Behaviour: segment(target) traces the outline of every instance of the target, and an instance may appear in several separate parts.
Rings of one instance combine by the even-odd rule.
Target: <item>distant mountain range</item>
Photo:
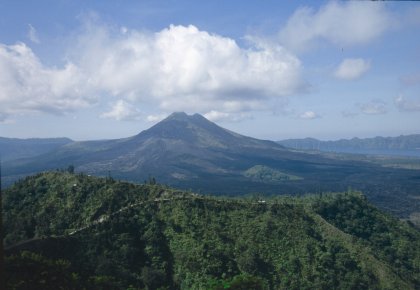
[[[122,139],[78,142],[69,142],[41,155],[20,159],[10,160],[3,163],[4,184],[10,184],[16,180],[28,175],[47,170],[63,169],[71,165],[75,167],[76,171],[99,176],[105,176],[137,182],[143,182],[153,177],[159,182],[183,189],[190,189],[204,193],[239,195],[252,193],[275,194],[300,194],[327,191],[344,191],[350,187],[361,190],[377,205],[405,218],[416,212],[420,212],[420,205],[413,201],[419,196],[420,180],[420,171],[386,168],[367,162],[331,158],[317,154],[310,154],[288,149],[275,142],[246,137],[220,127],[198,114],[174,113],[164,120],[135,136]]]
[[[279,141],[277,142],[280,144],[287,147],[300,150],[315,150],[329,152],[356,153],[365,154],[401,155],[410,156],[420,156],[420,134],[413,134],[415,135],[410,135],[394,137],[379,137],[360,139],[361,138],[343,139],[335,141],[323,141],[312,138],[298,139],[290,139]]]
[[[36,138],[26,139],[8,138],[0,137],[0,147],[1,159],[4,161],[32,157],[46,153],[58,148],[58,147],[74,142],[68,138]]]

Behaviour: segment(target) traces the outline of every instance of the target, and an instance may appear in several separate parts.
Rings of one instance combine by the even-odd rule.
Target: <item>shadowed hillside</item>
[[[5,191],[4,205],[8,279],[11,289],[57,289],[64,284],[69,289],[414,289],[419,285],[420,235],[417,230],[383,213],[368,203],[363,195],[355,192],[298,198],[286,197],[262,200],[258,198],[221,198],[207,197],[154,184],[135,185],[107,178],[100,179],[80,174],[53,172],[30,177]]]

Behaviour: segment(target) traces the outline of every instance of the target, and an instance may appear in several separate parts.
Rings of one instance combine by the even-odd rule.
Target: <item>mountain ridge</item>
[[[342,139],[334,141],[323,141],[313,138],[293,139],[289,139],[278,141],[276,142],[289,148],[304,150],[314,150],[330,152],[377,154],[384,154],[388,155],[397,154],[412,156],[420,156],[420,134],[412,134],[410,135],[402,135],[394,137],[386,137],[378,136],[371,138],[360,138],[356,137],[349,139]]]
[[[148,136],[153,135],[154,137],[157,135],[161,137],[171,138],[172,137],[181,137],[185,139],[185,136],[178,134],[183,133],[187,135],[192,132],[185,132],[185,129],[197,129],[211,133],[213,138],[216,137],[225,141],[225,144],[217,143],[217,144],[226,146],[228,145],[232,145],[237,142],[238,138],[250,142],[261,143],[259,144],[266,143],[275,146],[276,142],[265,140],[261,140],[239,134],[221,127],[214,123],[208,120],[200,114],[187,115],[185,112],[177,112],[170,115],[160,122],[148,129],[141,132],[133,138],[137,138],[143,135]],[[213,143],[207,138],[201,142],[208,146]],[[166,126],[170,123],[170,129]],[[190,141],[197,141],[195,140],[187,140]]]
[[[231,147],[247,150],[257,149],[261,150],[268,149],[284,150],[284,147],[271,141],[260,140],[235,133],[220,127],[198,114],[190,116],[184,113],[175,113],[160,122],[134,136],[121,139],[90,141],[80,141],[67,144],[45,155],[28,161],[29,163],[41,160],[38,170],[44,169],[53,169],[59,166],[65,166],[72,158],[75,166],[81,166],[80,170],[85,170],[93,174],[89,161],[97,162],[103,158],[108,164],[107,168],[102,170],[102,175],[107,170],[115,171],[115,166],[123,166],[123,163],[132,164],[135,156],[138,162],[142,164],[156,156],[170,152],[176,155],[194,155],[196,160],[198,155],[205,156],[217,154],[220,150],[232,151]],[[204,149],[205,153],[197,152]],[[138,153],[145,151],[149,153]]]
[[[65,137],[53,138],[29,138],[25,139],[0,137],[0,156],[3,161],[7,161],[15,159],[25,158],[32,157],[46,153],[51,151],[61,146],[74,142],[74,141],[70,139]]]
[[[377,205],[388,210],[401,217],[408,218],[412,215],[420,212],[420,205],[414,201],[419,194],[417,189],[420,185],[420,171],[389,168],[363,161],[343,160],[317,154],[309,154],[286,148],[271,141],[257,139],[241,135],[223,128],[197,114],[176,113],[134,136],[122,139],[72,142],[43,155],[3,163],[3,183],[9,185],[22,177],[46,170],[60,169],[73,165],[76,171],[99,176],[110,176],[119,179],[137,182],[142,182],[152,177],[163,183],[183,189],[191,189],[205,193],[237,195],[256,193],[273,194],[304,194],[309,192],[330,191],[343,191],[350,187],[361,190]]]

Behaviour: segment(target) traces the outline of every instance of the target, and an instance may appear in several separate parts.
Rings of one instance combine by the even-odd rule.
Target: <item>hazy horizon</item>
[[[41,137],[37,136],[31,137],[25,137],[21,138],[17,137],[12,137],[0,136],[0,137],[20,139],[22,140],[29,139],[44,139],[52,138],[50,139],[58,138],[56,139],[63,138],[67,138],[77,142],[89,141],[100,140],[107,140],[128,138],[136,135],[152,127],[157,124],[152,124],[147,128],[133,135],[114,138],[89,139],[82,139],[84,140],[74,139],[64,135],[62,136],[55,136]],[[313,139],[311,138],[316,139],[320,141],[328,141],[349,140],[355,138],[363,139],[367,138],[366,139],[378,137],[385,137],[383,138],[392,137],[396,137],[412,135],[419,135],[414,133],[415,134],[403,134],[392,136],[381,136],[379,135],[364,137],[355,136],[347,138],[325,139],[308,136],[294,138],[274,139],[265,139],[267,140],[276,141],[280,141],[290,139],[304,139],[308,138]],[[241,134],[250,137],[256,138],[255,136],[245,135],[247,134]],[[188,115],[192,117],[193,114]],[[217,122],[213,122],[216,123],[217,125]],[[234,132],[237,133],[239,132]]]

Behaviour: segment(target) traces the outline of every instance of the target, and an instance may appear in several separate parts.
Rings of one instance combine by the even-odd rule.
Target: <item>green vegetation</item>
[[[70,272],[70,264],[67,260],[58,259],[54,260],[45,258],[44,256],[26,251],[23,251],[15,255],[8,256],[5,262],[7,266],[8,282],[8,289],[33,289],[34,285],[39,289],[43,286],[47,289],[76,289],[79,283],[78,274]]]
[[[293,175],[284,173],[275,169],[262,165],[255,165],[244,172],[244,176],[248,177],[255,181],[268,182],[278,182],[292,180],[299,180],[303,178]]]
[[[156,184],[136,185],[107,178],[98,178],[66,172],[51,172],[29,177],[5,191],[4,212],[9,289],[402,289],[417,289],[420,284],[420,234],[417,229],[382,212],[370,205],[362,194],[355,192],[311,196],[299,198],[284,197],[262,200],[251,198],[213,198],[180,191]]]

